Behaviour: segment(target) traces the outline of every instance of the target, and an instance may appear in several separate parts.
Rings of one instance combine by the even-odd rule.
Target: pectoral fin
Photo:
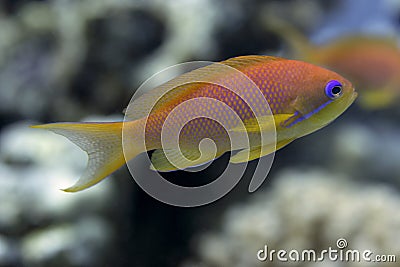
[[[297,114],[276,114],[278,115],[268,116],[263,116],[257,119],[255,118],[244,120],[244,127],[239,126],[232,129],[231,131],[235,132],[239,132],[258,133],[261,131],[265,132],[270,131],[274,131],[279,126],[284,124],[294,116]]]

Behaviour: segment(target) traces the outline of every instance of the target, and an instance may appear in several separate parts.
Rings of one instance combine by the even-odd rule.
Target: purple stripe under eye
[[[302,120],[303,120],[303,116],[299,117],[300,114],[297,110],[293,115],[286,120],[281,123],[281,126],[286,128],[290,128],[293,125]],[[294,118],[298,117],[297,118],[297,119]]]
[[[301,121],[302,121],[307,118],[303,117],[305,116],[302,116],[298,118],[289,124],[290,125],[288,125],[284,127],[289,128]],[[295,114],[297,113],[298,116],[298,112],[295,113]]]
[[[332,100],[328,100],[328,101],[324,103],[309,113],[305,115],[304,114],[305,119],[307,119],[313,115],[314,114],[318,112],[324,108],[325,107],[332,102]]]
[[[324,103],[312,111],[302,116],[301,116],[292,122],[288,125],[285,125],[289,120],[299,115],[300,114],[297,110],[294,114],[294,115],[283,123],[284,127],[289,128],[296,124],[298,124],[297,123],[309,118],[313,115],[321,110],[325,107],[332,102],[332,100],[328,100],[328,101]]]

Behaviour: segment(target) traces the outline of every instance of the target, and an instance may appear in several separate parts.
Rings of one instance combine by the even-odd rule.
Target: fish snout
[[[351,103],[352,102],[357,98],[358,94],[355,89],[355,87],[353,87],[352,94],[350,98]]]
[[[357,98],[358,94],[355,90],[353,93],[352,99],[355,100]]]

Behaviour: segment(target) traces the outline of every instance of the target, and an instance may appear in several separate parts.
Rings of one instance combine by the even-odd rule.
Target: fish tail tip
[[[70,188],[58,189],[60,190],[67,193],[73,193],[81,191],[83,189],[81,189],[74,187],[68,187]]]
[[[72,193],[71,192],[68,188],[64,189],[59,189],[60,191],[68,193]]]
[[[38,129],[43,129],[48,128],[48,124],[38,124],[36,125],[29,125],[29,128]]]

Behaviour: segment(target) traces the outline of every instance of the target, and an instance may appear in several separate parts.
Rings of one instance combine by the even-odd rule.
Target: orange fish
[[[159,171],[172,171],[200,165],[211,161],[228,151],[240,150],[229,160],[234,163],[244,162],[267,155],[283,147],[294,140],[324,127],[345,111],[357,97],[351,83],[336,73],[308,63],[276,57],[262,56],[241,56],[194,70],[177,77],[141,96],[133,103],[134,107],[146,107],[156,102],[150,114],[143,114],[140,109],[128,110],[126,116],[130,119],[124,122],[102,123],[56,123],[32,126],[49,130],[66,137],[88,153],[89,159],[86,171],[76,184],[64,190],[70,192],[80,191],[97,183],[116,170],[129,160],[146,151],[155,150],[151,159],[153,169]],[[228,133],[239,134],[246,133],[249,138],[249,145],[231,146]],[[215,142],[216,150],[199,152],[199,142],[206,138],[210,138]],[[276,139],[260,142],[260,134],[276,131]],[[174,146],[174,137],[179,129],[179,151]],[[169,127],[165,122],[173,112],[175,114]],[[160,92],[166,91],[166,88],[172,88],[157,101]],[[229,84],[235,87],[237,92],[220,84]],[[177,164],[171,164],[166,155],[171,156]],[[123,129],[126,142],[122,145],[122,133]],[[188,115],[195,118],[185,124]],[[240,74],[248,79],[239,79]],[[254,91],[251,82],[259,91]],[[244,123],[239,124],[236,116]],[[162,131],[166,137],[162,140]],[[226,107],[233,111],[228,113]]]
[[[371,109],[381,109],[396,104],[400,93],[400,51],[395,38],[378,36],[354,35],[341,37],[327,44],[318,46],[310,43],[308,39],[290,25],[277,19],[267,19],[267,27],[275,32],[285,40],[289,45],[296,58],[331,69],[341,74],[352,81],[356,88],[360,88],[360,93],[359,102],[361,106]]]

